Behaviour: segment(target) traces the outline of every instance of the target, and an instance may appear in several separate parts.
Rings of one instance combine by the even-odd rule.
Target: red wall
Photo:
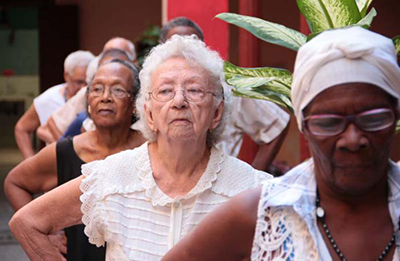
[[[214,18],[216,15],[222,12],[227,12],[229,3],[228,0],[184,0],[186,1],[178,0],[168,0],[167,13],[167,21],[179,16],[185,16],[195,21],[203,30],[206,44],[216,51],[218,51],[223,59],[228,59],[229,39],[229,35],[228,24],[218,19]]]

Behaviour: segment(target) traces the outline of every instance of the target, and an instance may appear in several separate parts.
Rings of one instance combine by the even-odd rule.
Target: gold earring
[[[91,114],[91,108],[89,104],[88,109],[88,113]]]

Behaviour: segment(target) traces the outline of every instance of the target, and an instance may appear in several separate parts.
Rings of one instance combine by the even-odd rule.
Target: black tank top
[[[90,261],[105,260],[105,247],[101,247],[99,248],[89,242],[87,237],[84,233],[84,225],[77,225],[65,229],[67,240],[67,261]],[[57,159],[57,163],[58,185],[61,185],[81,175],[81,165],[86,163],[79,158],[74,149],[72,138],[68,138],[57,142],[56,149]]]

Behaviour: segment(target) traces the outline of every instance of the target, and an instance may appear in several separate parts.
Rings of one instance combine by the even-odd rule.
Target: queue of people
[[[233,97],[223,78],[223,60],[203,42],[203,32],[197,24],[186,18],[181,17],[168,22],[161,31],[160,42],[148,55],[141,70],[134,64],[134,44],[123,38],[111,38],[98,57],[85,60],[87,85],[56,111],[38,130],[50,145],[25,160],[10,172],[5,181],[5,192],[16,212],[9,224],[13,233],[31,260],[177,260],[400,260],[400,169],[389,157],[397,121],[400,116],[400,72],[393,43],[390,39],[359,27],[338,29],[322,33],[301,47],[296,58],[291,97],[298,126],[308,141],[313,157],[277,179],[263,171],[270,165],[286,135],[289,115],[273,103]],[[236,158],[245,132],[261,146],[252,166]],[[74,121],[78,113],[82,113],[72,137],[59,139]],[[47,192],[35,199],[34,194]]]

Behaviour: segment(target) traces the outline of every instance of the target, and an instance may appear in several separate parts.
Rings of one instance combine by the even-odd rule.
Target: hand
[[[54,246],[58,249],[61,254],[66,255],[67,251],[67,239],[63,230],[56,232],[48,235],[49,239]]]

